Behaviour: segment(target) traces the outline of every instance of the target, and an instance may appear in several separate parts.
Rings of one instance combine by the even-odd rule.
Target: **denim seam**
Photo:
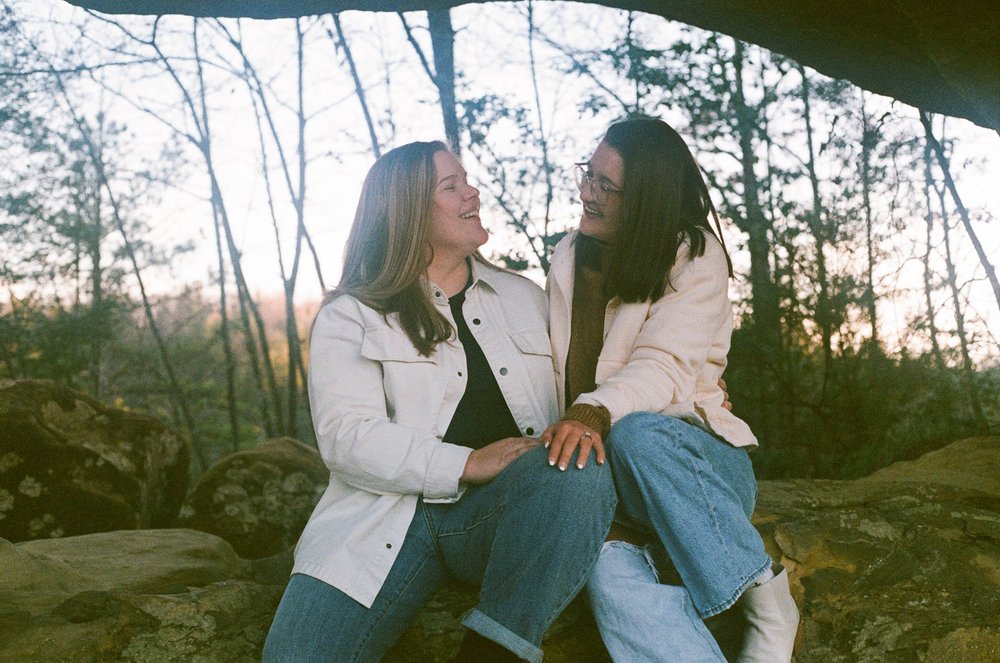
[[[751,582],[768,568],[771,562],[769,558],[762,567],[741,578],[736,590],[726,599],[703,610],[696,608],[703,619],[713,616],[731,607],[739,598],[747,588]],[[705,499],[714,528],[724,549],[727,543],[721,532],[713,503],[705,486],[702,473],[695,462],[692,454],[690,461],[693,472],[697,479],[702,493]],[[728,555],[723,557],[728,559]]]
[[[435,537],[435,542],[440,538],[459,535],[468,533],[492,519],[500,512],[506,509],[506,504],[501,501],[495,508],[488,513],[482,516],[477,520],[467,526],[460,529],[448,532],[438,532]]]
[[[391,597],[387,599],[385,604],[380,612],[371,623],[369,630],[360,641],[352,654],[350,659],[351,663],[355,663],[360,660],[361,655],[384,618],[394,604],[406,591],[412,584],[422,570],[433,554],[430,554],[425,556],[404,585],[400,586],[397,592]],[[425,511],[424,516],[425,523],[430,526]]]
[[[571,592],[564,598],[550,621],[546,626],[546,630],[565,609],[576,595],[583,589],[589,579],[591,572],[603,546],[603,542],[601,546],[597,546],[594,552],[590,557],[589,570],[583,574],[572,592]],[[608,529],[604,534],[602,540],[607,538],[611,526],[609,521]],[[617,505],[617,499],[614,499],[615,504],[612,507],[613,510]]]
[[[378,627],[389,610],[412,583],[415,578],[426,564],[430,556],[427,556],[421,563],[410,577],[409,581],[388,601],[378,616],[372,621],[371,626],[368,631],[362,639],[352,655],[351,662],[353,663],[359,660],[364,649],[368,644]]]

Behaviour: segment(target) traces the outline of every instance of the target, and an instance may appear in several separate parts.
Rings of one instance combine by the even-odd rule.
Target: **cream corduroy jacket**
[[[758,442],[747,424],[721,406],[725,396],[717,383],[726,367],[734,316],[728,294],[728,273],[725,255],[719,240],[709,234],[704,255],[690,260],[686,242],[681,246],[664,295],[657,302],[623,303],[616,297],[609,302],[605,313],[603,346],[596,369],[596,390],[579,396],[575,402],[604,406],[610,411],[612,424],[631,412],[649,411],[677,417],[702,427],[737,447],[755,448]],[[565,410],[565,369],[571,330],[571,306],[573,298],[576,231],[570,233],[555,247],[547,282],[551,337],[560,411]]]

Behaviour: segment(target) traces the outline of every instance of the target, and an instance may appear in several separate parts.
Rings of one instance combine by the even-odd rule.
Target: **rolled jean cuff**
[[[512,652],[519,657],[532,663],[541,663],[543,655],[542,650],[519,636],[474,607],[462,619],[462,625],[499,644]]]

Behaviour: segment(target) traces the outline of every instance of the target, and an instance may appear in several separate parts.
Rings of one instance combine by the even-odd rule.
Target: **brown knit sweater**
[[[579,395],[593,391],[596,387],[595,378],[597,362],[603,346],[604,321],[606,309],[609,299],[604,292],[604,283],[607,265],[607,249],[594,239],[580,234],[576,240],[574,284],[571,319],[571,333],[566,362],[565,401],[569,405],[562,420],[576,420],[592,428],[604,438],[610,429],[610,415],[605,407],[573,403]]]

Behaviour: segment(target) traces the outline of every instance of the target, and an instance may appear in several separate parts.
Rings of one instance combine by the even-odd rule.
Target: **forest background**
[[[663,117],[681,131],[705,169],[737,267],[731,289],[739,315],[726,377],[736,409],[763,442],[753,461],[761,477],[853,477],[966,437],[1000,429],[1000,292],[993,263],[1000,252],[1000,134],[960,120],[938,117],[825,76],[760,47],[641,13],[565,3],[504,3],[405,14],[356,12],[276,21],[101,16],[53,0],[0,2],[0,380],[38,378],[66,383],[105,401],[162,417],[190,438],[197,473],[225,454],[283,434],[313,443],[305,385],[308,329],[322,292],[338,282],[342,250],[364,174],[376,156],[402,142],[447,137],[483,194],[483,218],[493,234],[486,255],[542,282],[550,249],[580,215],[571,163],[587,158],[609,123],[639,112]]]

